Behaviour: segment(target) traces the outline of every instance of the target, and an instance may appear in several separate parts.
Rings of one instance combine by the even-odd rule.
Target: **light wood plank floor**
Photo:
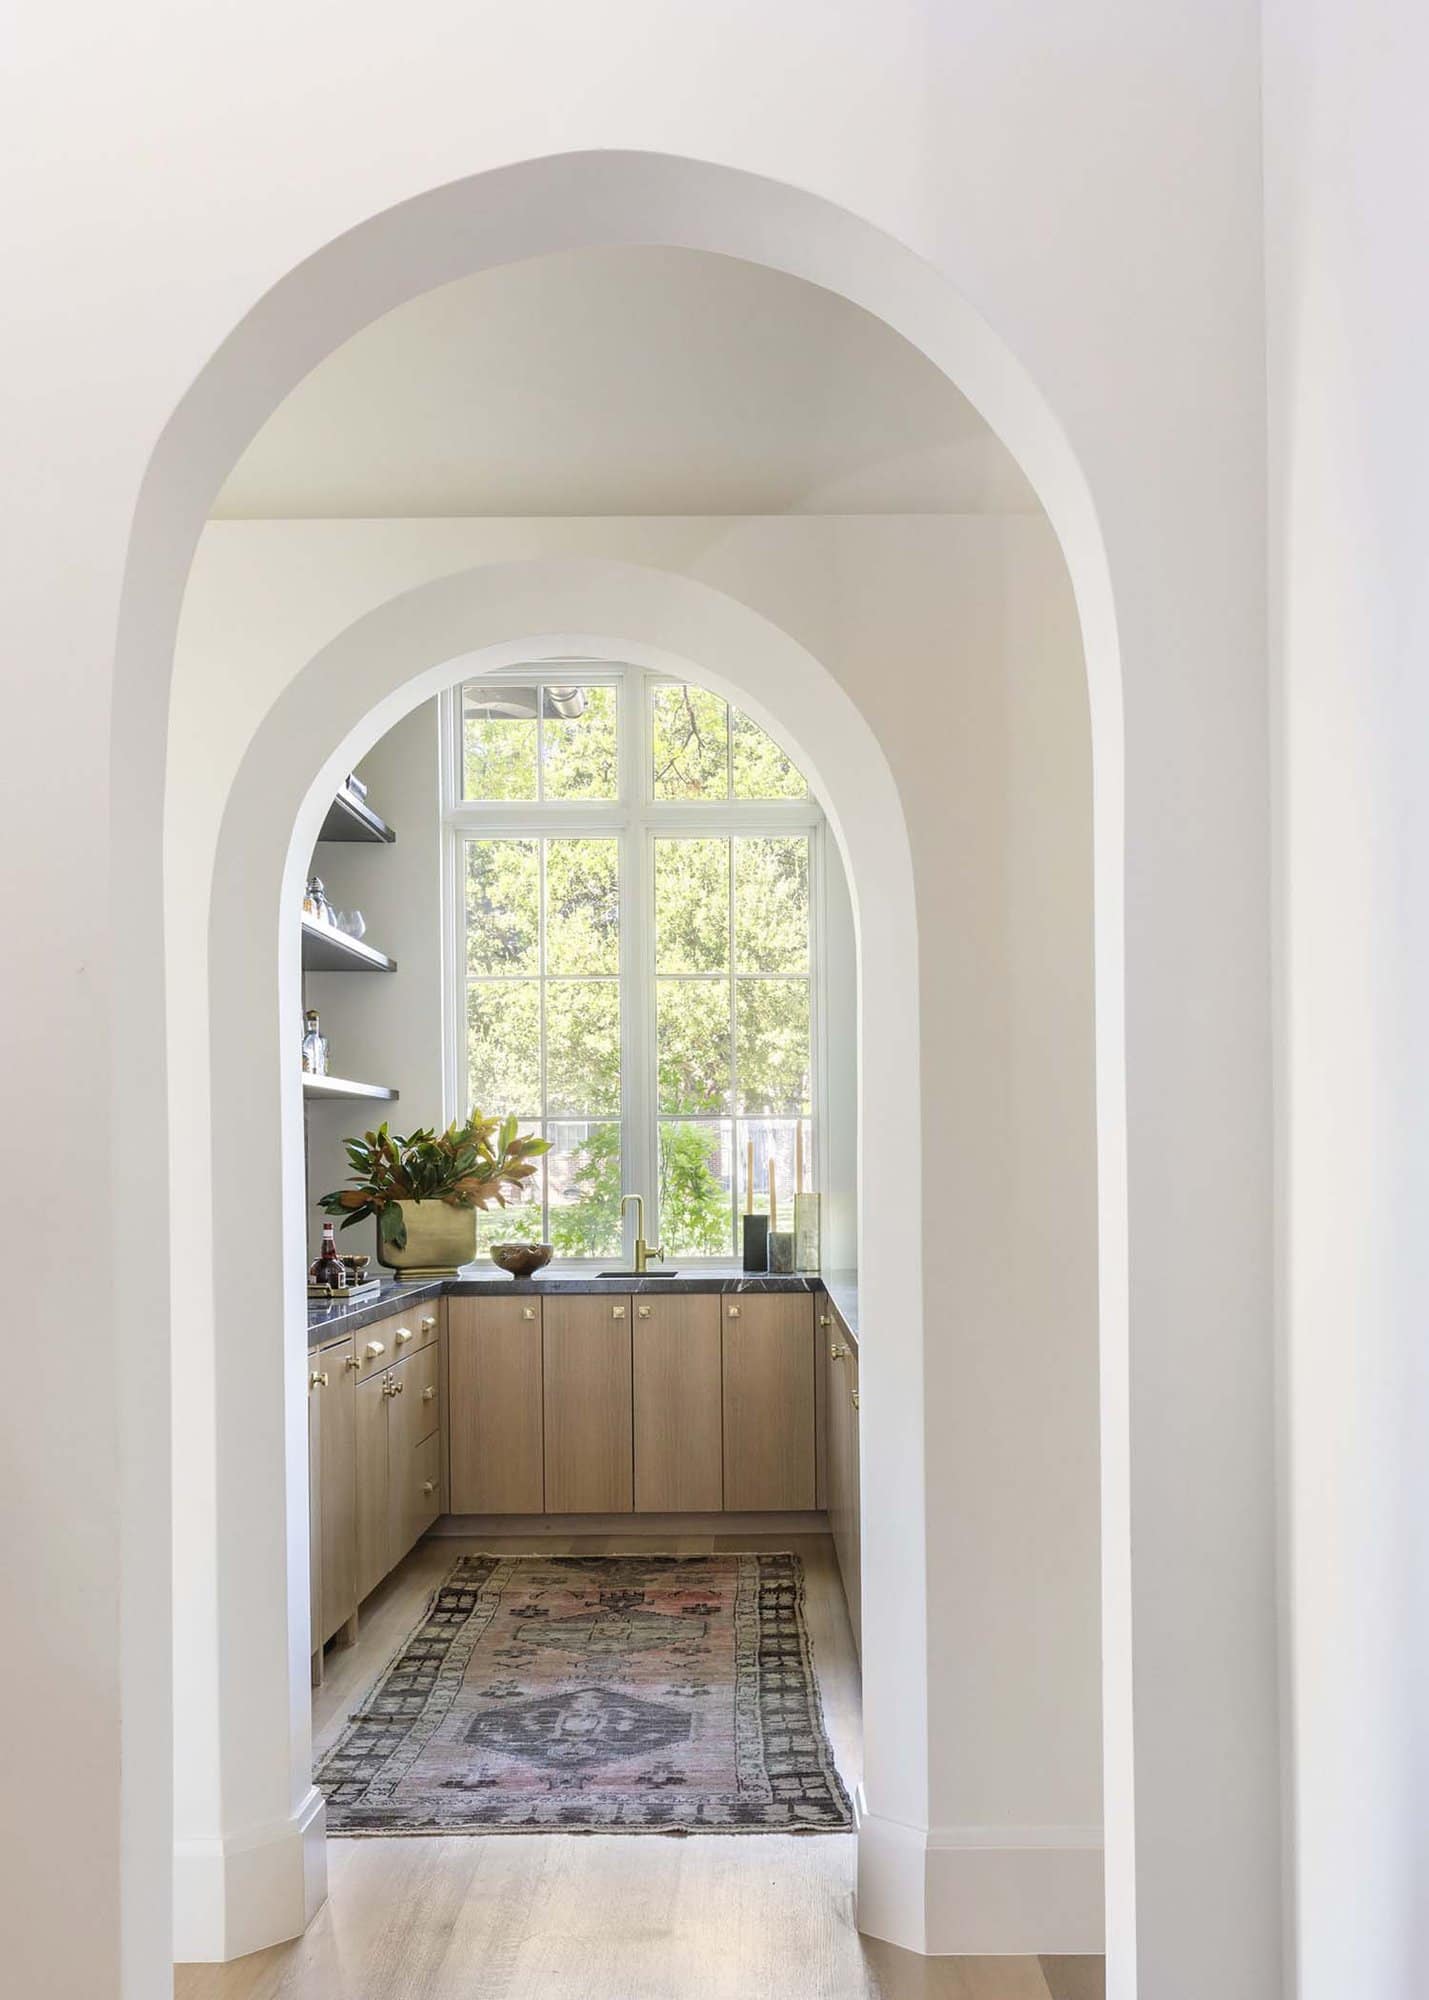
[[[534,1836],[333,1840],[328,1845],[330,1899],[303,1938],[226,1965],[176,1967],[175,2000],[1101,2000],[1100,1960],[926,1959],[859,1936],[853,1922],[854,1840],[851,1836],[686,1838]],[[431,1538],[420,1544],[364,1607],[358,1645],[328,1652],[324,1687],[314,1694],[314,1742],[319,1754],[335,1739],[356,1701],[420,1617],[428,1594],[459,1555],[481,1548],[511,1553],[701,1552],[794,1547],[806,1564],[808,1620],[829,1735],[850,1792],[862,1770],[858,1671],[831,1542],[827,1536],[544,1537]]]

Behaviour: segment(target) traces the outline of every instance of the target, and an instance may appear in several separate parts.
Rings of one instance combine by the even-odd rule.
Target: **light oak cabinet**
[[[723,1507],[721,1299],[710,1294],[635,1298],[632,1328],[633,1389],[634,1507],[636,1512],[717,1512]]]
[[[828,1515],[856,1649],[861,1655],[861,1590],[859,1381],[857,1349],[841,1321],[831,1317],[825,1404],[828,1460]]]
[[[440,1514],[440,1422],[438,1319],[435,1311],[384,1321],[356,1333],[350,1393],[355,1592],[358,1603],[375,1588]]]
[[[314,1542],[321,1552],[320,1616],[314,1632],[319,1643],[326,1643],[353,1618],[358,1608],[355,1491],[355,1419],[352,1341],[324,1347],[314,1367],[320,1379],[315,1398],[321,1409],[320,1467],[321,1473]]]
[[[806,1511],[815,1507],[815,1335],[813,1301],[808,1293],[742,1294],[722,1297],[723,1500],[726,1511]]]
[[[545,1510],[554,1514],[630,1512],[634,1507],[631,1299],[584,1295],[543,1299],[543,1400]]]
[[[541,1513],[544,1509],[543,1349],[541,1300],[518,1296],[504,1299],[453,1298],[448,1301],[448,1456],[451,1512],[458,1514]]]
[[[359,1601],[365,1598],[389,1571],[388,1372],[359,1379],[354,1388],[354,1428],[356,1548],[357,1590]]]
[[[720,1294],[652,1293],[631,1296],[569,1292],[450,1298],[447,1305],[446,1442],[449,1510],[456,1515],[684,1514],[729,1511],[811,1511],[818,1505],[816,1454],[828,1457],[825,1381],[812,1293]],[[413,1492],[414,1519],[425,1521],[432,1499],[425,1469]],[[376,1378],[358,1382],[359,1397]]]
[[[322,1386],[320,1350],[312,1347],[307,1354],[308,1379],[309,1522],[310,1528],[310,1649],[314,1658],[314,1686],[321,1682],[321,1651],[325,1636],[321,1631],[322,1611],[323,1546],[321,1531],[322,1515]]]

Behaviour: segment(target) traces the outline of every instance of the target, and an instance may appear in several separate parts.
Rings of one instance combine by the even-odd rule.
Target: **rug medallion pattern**
[[[422,1619],[315,1774],[327,1801],[327,1831],[340,1835],[557,1832],[682,1833],[834,1832],[851,1826],[849,1804],[824,1730],[803,1608],[803,1567],[795,1554],[463,1557],[434,1595]]]

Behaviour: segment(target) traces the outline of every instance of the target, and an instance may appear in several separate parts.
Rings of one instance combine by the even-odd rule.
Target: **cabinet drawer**
[[[394,1338],[397,1320],[384,1320],[355,1331],[353,1337],[357,1380],[361,1383],[373,1374],[383,1372],[392,1366],[396,1356],[394,1352]]]
[[[393,1360],[400,1360],[436,1344],[439,1322],[439,1300],[434,1299],[419,1303],[391,1321],[390,1349]]]
[[[426,1531],[438,1517],[440,1510],[440,1453],[438,1437],[434,1434],[418,1445],[412,1455],[412,1500],[414,1527],[413,1540]]]
[[[438,1348],[430,1345],[400,1364],[393,1374],[402,1385],[403,1404],[402,1419],[405,1432],[415,1444],[437,1433],[440,1423],[438,1372]]]

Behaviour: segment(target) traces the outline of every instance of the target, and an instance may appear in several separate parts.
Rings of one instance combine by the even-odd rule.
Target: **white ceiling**
[[[832,294],[757,266],[685,250],[625,248],[570,253],[491,271],[420,297],[362,331],[319,366],[281,405],[233,470],[214,511],[221,518],[653,514],[996,512],[1035,510],[1036,501],[1019,470],[967,402],[927,360],[879,322]]]

